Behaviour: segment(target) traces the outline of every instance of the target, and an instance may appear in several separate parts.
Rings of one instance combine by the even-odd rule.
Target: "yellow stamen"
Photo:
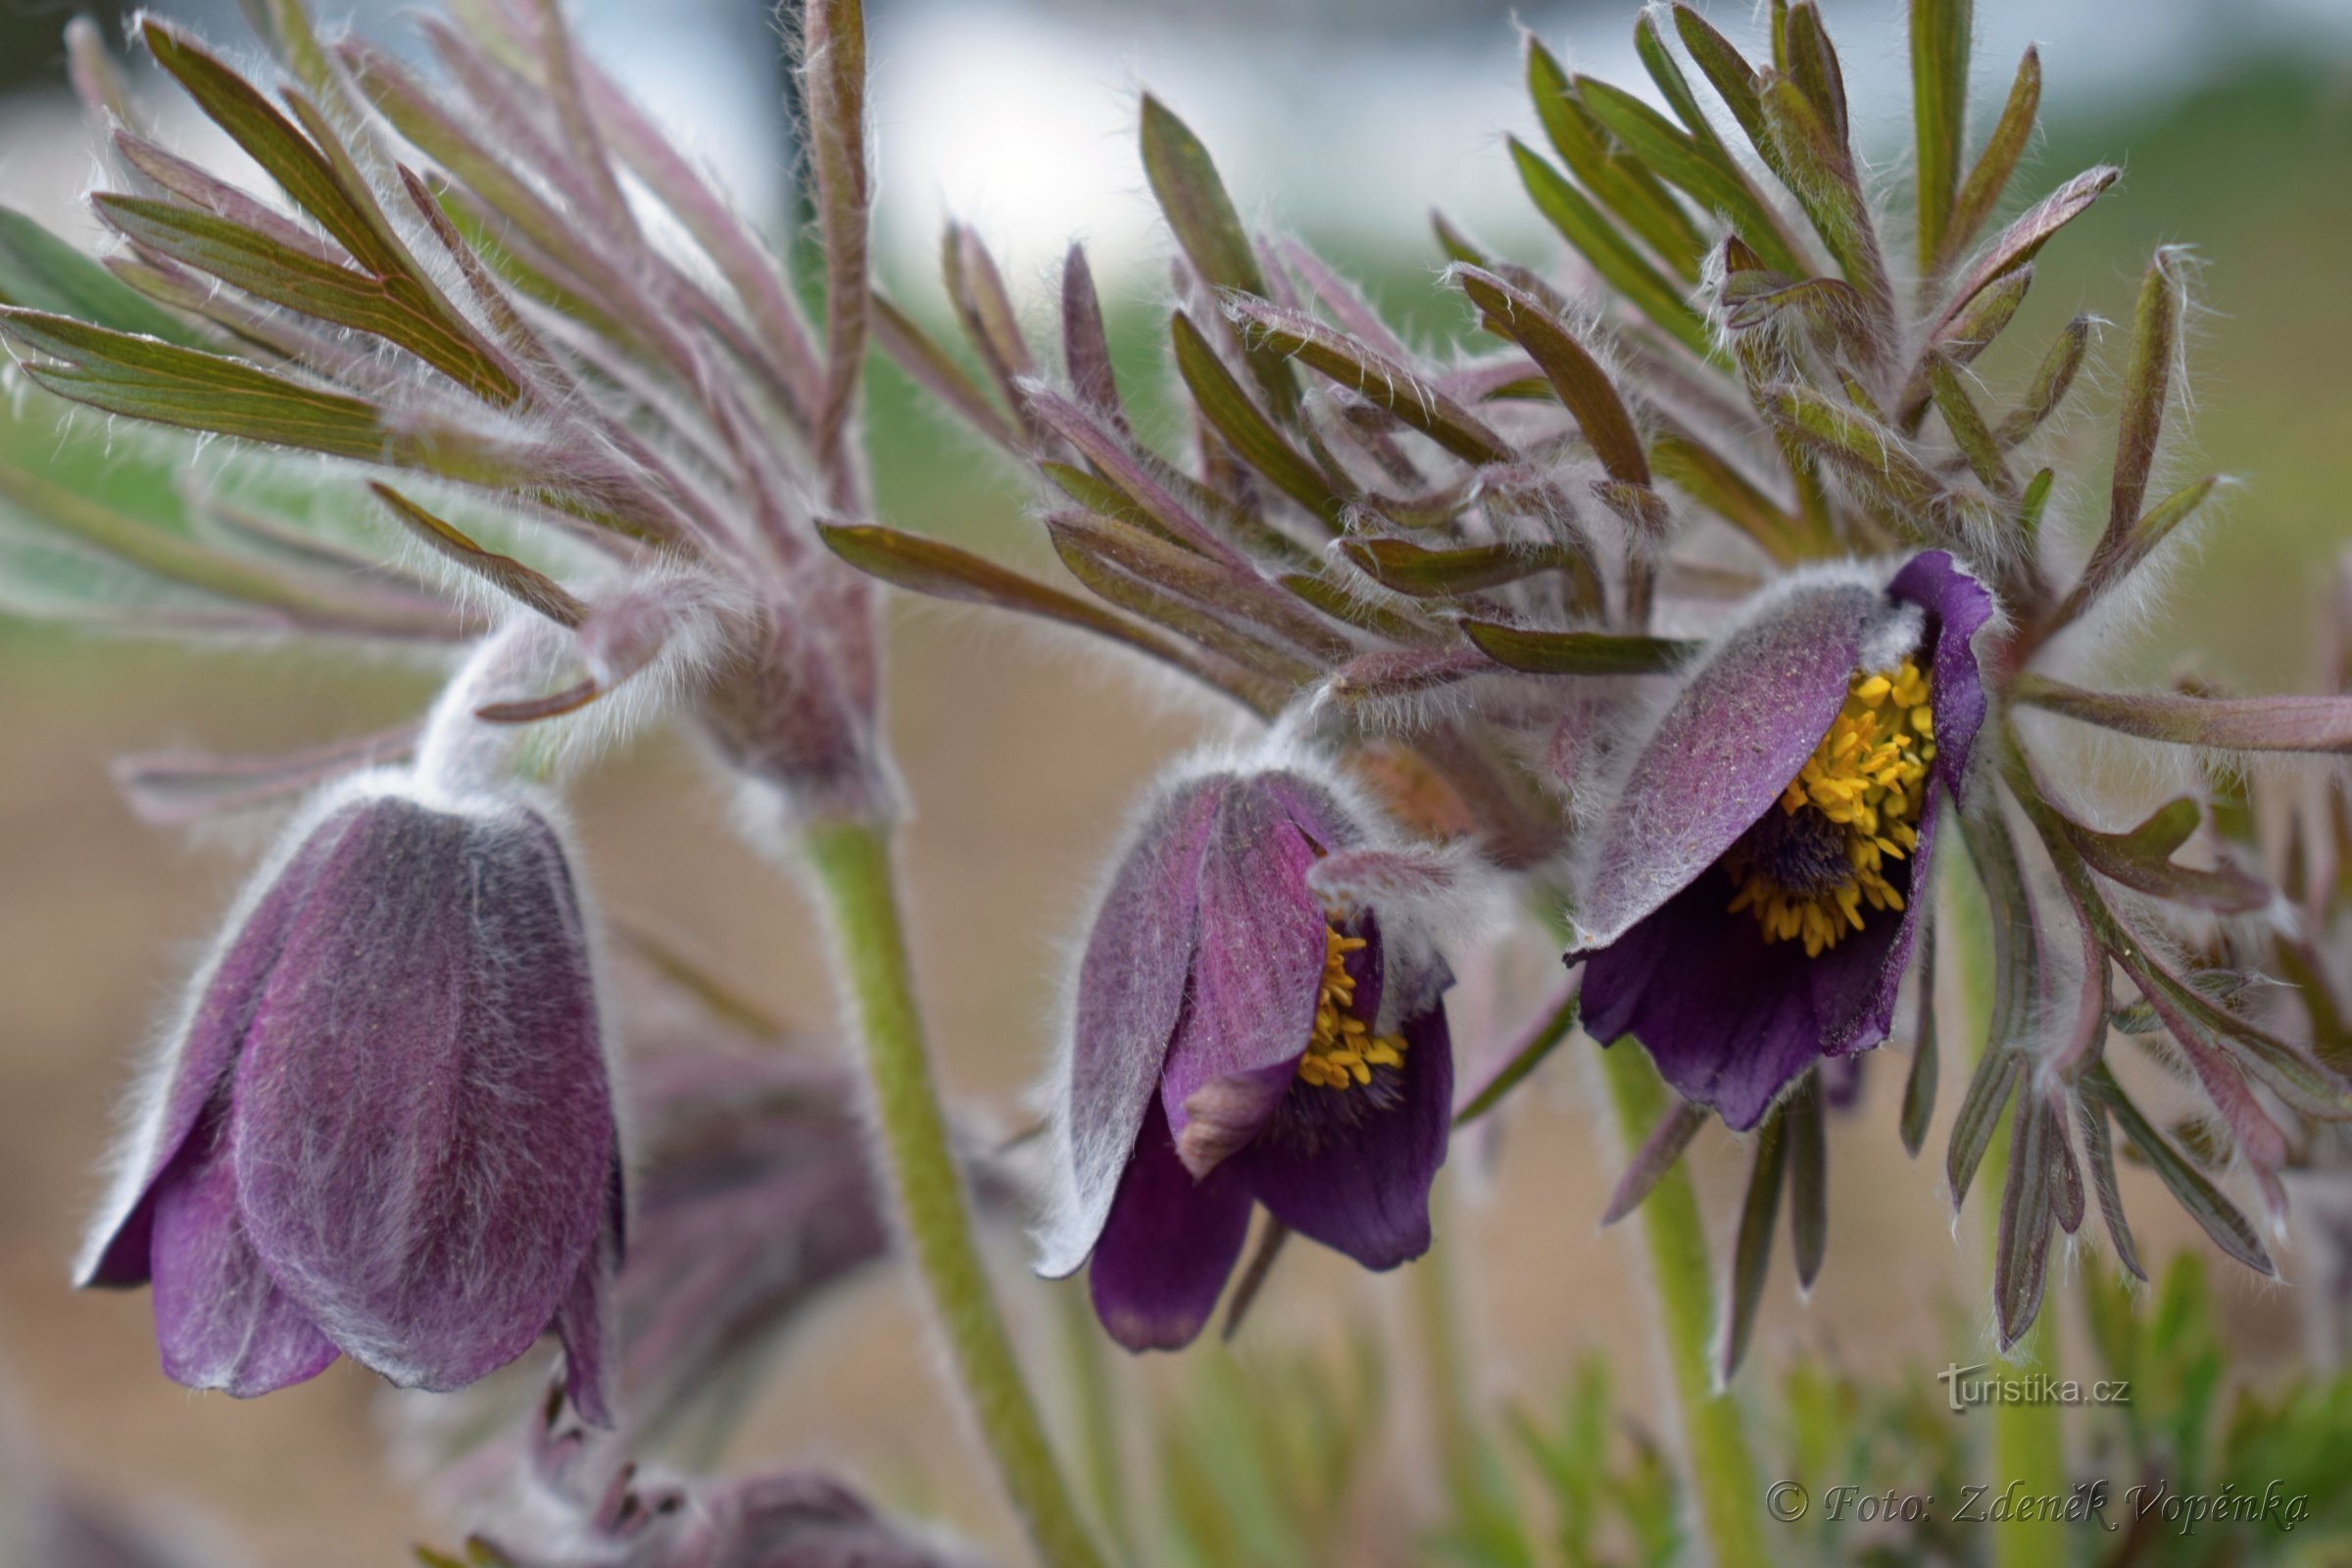
[[[1302,1083],[1340,1091],[1372,1083],[1374,1067],[1401,1068],[1406,1042],[1399,1036],[1373,1036],[1369,1022],[1353,1012],[1355,983],[1345,967],[1345,956],[1368,946],[1365,938],[1346,937],[1327,923],[1325,958],[1312,1033],[1296,1072]]]
[[[1827,887],[1801,891],[1786,888],[1744,852],[1736,852],[1729,864],[1737,885],[1730,911],[1751,910],[1768,942],[1801,940],[1809,957],[1835,946],[1847,932],[1865,929],[1863,908],[1898,911],[1904,907],[1903,894],[1886,879],[1886,860],[1904,860],[1919,843],[1916,828],[1936,749],[1928,676],[1907,657],[1892,670],[1856,673],[1842,710],[1797,776],[1784,789],[1777,804],[1788,816],[1809,810],[1843,830],[1846,877]]]

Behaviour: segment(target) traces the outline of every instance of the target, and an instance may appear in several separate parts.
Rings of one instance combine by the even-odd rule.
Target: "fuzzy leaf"
[[[1184,122],[1149,92],[1143,97],[1141,126],[1142,158],[1152,191],[1192,267],[1210,288],[1265,298],[1269,291],[1254,249],[1205,147]],[[1299,393],[1284,353],[1263,343],[1249,348],[1249,367],[1273,410],[1286,422],[1297,415]]]
[[[79,319],[122,331],[193,346],[202,340],[177,317],[121,281],[103,266],[20,212],[0,206],[0,304]]]
[[[1784,1113],[1777,1110],[1766,1117],[1755,1139],[1755,1155],[1736,1240],[1729,1290],[1720,1377],[1728,1384],[1744,1358],[1769,1272],[1787,1162]]]
[[[1337,548],[1358,569],[1392,591],[1418,598],[1454,596],[1516,581],[1549,570],[1591,568],[1560,547],[1500,543],[1433,551],[1404,539],[1356,537],[1342,541]]]
[[[1537,630],[1467,618],[1458,624],[1468,640],[1499,664],[1532,673],[1603,675],[1663,673],[1675,669],[1699,651],[1700,644],[1670,639],[1595,632]]]
[[[1995,430],[1995,436],[2003,448],[2013,448],[2025,440],[2050,416],[2067,394],[2085,357],[2093,322],[2088,316],[2078,316],[2068,324],[2043,360],[2026,395]]]
[[[370,482],[369,489],[412,533],[442,556],[477,575],[511,599],[559,625],[575,629],[588,617],[588,607],[554,579],[510,557],[487,550],[459,529],[381,482]]]
[[[1674,486],[1746,535],[1776,563],[1790,564],[1803,556],[1804,524],[1783,509],[1726,460],[1691,438],[1671,435],[1659,437],[1650,447],[1649,458],[1656,477]]]
[[[1781,74],[1764,78],[1760,95],[1766,122],[1797,201],[1845,277],[1870,304],[1875,324],[1886,319],[1891,297],[1868,206],[1852,159],[1839,135],[1798,82]],[[1808,269],[1783,268],[1799,274]]]
[[[2022,1073],[2025,1059],[2019,1051],[1998,1045],[1988,1048],[1979,1063],[1955,1116],[1947,1147],[1946,1175],[1955,1211],[1960,1207]]]
[[[1997,205],[2031,142],[2041,89],[2041,70],[2036,46],[2026,50],[2001,115],[1951,206],[1950,217],[1933,253],[1922,243],[1922,269],[1932,274],[1948,266],[1967,247]],[[1965,0],[1940,0],[1946,4],[1962,4]]]
[[[2120,1263],[2142,1282],[2148,1278],[2139,1260],[2124,1209],[2117,1179],[2107,1108],[2087,1095],[2079,1099],[2078,1109],[2092,1188],[2096,1196],[2102,1219]]]
[[[1704,1106],[1675,1097],[1664,1115],[1632,1156],[1599,1221],[1604,1228],[1617,1222],[1640,1206],[1662,1177],[1672,1169],[1710,1117]]]
[[[2211,698],[2163,693],[2104,693],[2079,688],[2046,676],[2030,673],[2020,676],[2013,693],[2015,700],[2085,722],[2154,741],[2217,749],[2352,755],[2352,696],[2280,696],[2246,698]]]
[[[1538,1019],[1522,1041],[1507,1055],[1488,1079],[1453,1115],[1453,1126],[1458,1129],[1487,1114],[1524,1081],[1572,1031],[1578,1015],[1580,999],[1572,985]]]
[[[1756,72],[1730,42],[1689,4],[1676,0],[1673,10],[1677,31],[1689,52],[1720,95],[1750,143],[1765,152],[1770,145],[1760,103]]]
[[[1953,223],[1966,120],[1973,0],[1911,0],[1909,35],[1915,125],[1915,166],[1919,263],[1922,273],[1932,272],[1944,251],[1946,235]]]
[[[1792,248],[1766,206],[1729,156],[1690,135],[1633,94],[1592,77],[1580,76],[1574,79],[1579,97],[1607,130],[1660,176],[1717,215],[1775,270],[1794,274],[1808,270],[1798,253]]]
[[[1932,915],[1921,922],[1915,972],[1915,1020],[1912,1061],[1906,1079],[1899,1123],[1900,1135],[1905,1152],[1915,1159],[1924,1147],[1932,1122],[1939,1085],[1940,1068],[1936,1023],[1936,923]]]
[[[1599,364],[1540,302],[1492,273],[1476,268],[1457,265],[1449,274],[1480,309],[1490,329],[1518,344],[1536,362],[1579,425],[1609,476],[1619,482],[1647,489],[1651,476],[1642,440],[1624,404]]]
[[[2056,1119],[2043,1096],[2030,1092],[2019,1097],[2013,1119],[2009,1161],[1996,1231],[1993,1290],[2000,1348],[2005,1351],[2021,1340],[2039,1312],[2046,1280],[2048,1256],[2055,1230]]]
[[[521,392],[498,354],[464,321],[437,314],[437,298],[404,274],[377,276],[344,268],[279,244],[268,235],[228,220],[163,202],[101,193],[94,202],[105,220],[141,248],[202,271],[261,298],[331,323],[376,336],[416,355],[478,396],[503,405],[517,401]]]
[[[1245,340],[1287,359],[1295,358],[1343,386],[1350,387],[1463,460],[1478,464],[1503,464],[1514,456],[1498,435],[1457,403],[1439,392],[1406,368],[1313,319],[1246,296],[1227,296],[1226,313],[1242,327]]]
[[[2276,1269],[2256,1231],[2240,1210],[2151,1126],[2103,1063],[2090,1069],[2081,1082],[2084,1093],[2111,1112],[2129,1140],[2184,1208],[2222,1250],[2258,1273],[2275,1277]]]
[[[1931,330],[1931,337],[1941,333],[1980,291],[2004,274],[2032,260],[2057,231],[2087,209],[2120,175],[2120,170],[2100,165],[2079,174],[2012,222],[1987,246],[1954,289]]]
[[[1800,1290],[1809,1291],[1820,1271],[1826,1253],[1828,1221],[1827,1151],[1818,1070],[1806,1073],[1784,1106],[1788,1144],[1790,1220],[1792,1256]]]
[[[1080,401],[1096,409],[1118,427],[1126,423],[1117,386],[1111,353],[1097,288],[1082,246],[1073,242],[1065,254],[1060,294],[1064,367]]]
[[[1199,411],[1244,460],[1282,491],[1336,528],[1344,506],[1325,474],[1298,451],[1249,395],[1187,314],[1179,310],[1171,315],[1170,329],[1177,368]]]
[[[1696,282],[1708,242],[1682,206],[1641,160],[1627,155],[1587,108],[1555,57],[1530,33],[1526,41],[1528,85],[1540,120],[1552,146],[1577,180],[1622,221],[1687,283]]]
[[[2188,903],[2220,912],[2244,913],[2266,907],[2273,892],[2262,880],[2229,865],[2211,870],[2180,866],[2170,858],[2194,832],[2201,817],[2196,802],[2184,796],[2168,803],[2135,827],[2119,834],[2100,832],[2060,814],[2067,835],[2093,869],[2115,881],[2156,897]]]
[[[1616,292],[1662,329],[1701,358],[1713,349],[1704,321],[1676,288],[1631,245],[1589,200],[1547,161],[1514,137],[1508,146],[1521,178],[1536,208]],[[1459,261],[1482,264],[1485,258],[1473,252],[1448,246]]]
[[[872,297],[874,340],[887,356],[911,379],[945,403],[977,431],[1000,446],[1012,450],[1017,442],[1011,426],[982,389],[943,346],[890,301],[878,293]]]

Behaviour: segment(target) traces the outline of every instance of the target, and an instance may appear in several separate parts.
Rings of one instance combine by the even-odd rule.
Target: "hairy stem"
[[[808,834],[802,845],[836,947],[838,982],[850,1003],[863,1051],[875,1117],[898,1207],[898,1224],[946,1342],[950,1363],[1009,1499],[1047,1568],[1101,1568],[1102,1559],[1087,1533],[1049,1444],[974,1243],[961,1177],[939,1102],[913,996],[887,828],[865,823],[824,825]]]
[[[1664,1336],[1701,1534],[1716,1568],[1762,1568],[1771,1560],[1763,1535],[1767,1495],[1746,1439],[1741,1410],[1729,1392],[1715,1386],[1713,1346],[1715,1326],[1711,1257],[1689,1171],[1679,1164],[1661,1176],[1638,1211],[1656,1291],[1659,1326]],[[1666,1090],[1644,1054],[1628,1042],[1600,1052],[1602,1067],[1624,1149],[1638,1149],[1666,1108]]]
[[[1958,999],[1946,1037],[1989,1047],[1993,1000],[1990,906],[1963,856],[1947,856],[1939,937],[1948,940],[1955,984],[1948,995]],[[2054,1404],[2002,1401],[1991,1408],[1994,1467],[1989,1479],[1995,1491],[2015,1485],[2020,1494],[2038,1497],[2064,1495],[2067,1482],[2059,1408]],[[1991,1537],[1995,1568],[2061,1568],[2069,1560],[2066,1523],[2054,1519],[2002,1521]],[[2010,1354],[1992,1356],[1985,1375],[2001,1380],[2057,1375],[2056,1302],[2050,1300]],[[1987,1270],[1997,1242],[2001,1194],[2007,1174],[2013,1117],[2004,1120],[1987,1147],[1972,1186],[1980,1196]]]

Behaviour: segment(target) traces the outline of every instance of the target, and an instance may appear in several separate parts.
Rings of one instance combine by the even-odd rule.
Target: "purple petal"
[[[1177,1157],[1170,1130],[1155,1096],[1147,1104],[1144,1125],[1092,1258],[1088,1281],[1097,1314],[1111,1337],[1130,1350],[1181,1348],[1195,1339],[1208,1318],[1246,1242],[1250,1206],[1249,1192],[1232,1174],[1230,1164],[1197,1183]]]
[[[463,1386],[520,1354],[550,1325],[605,1226],[613,1126],[585,938],[559,844],[543,821],[521,810],[486,818],[439,812],[399,798],[376,799],[357,812],[325,864],[256,1010],[234,1085],[232,1149],[245,1226],[273,1277],[350,1355],[402,1385],[439,1390]]]
[[[1185,1102],[1213,1080],[1252,1074],[1297,1062],[1310,1040],[1326,954],[1326,915],[1304,880],[1318,854],[1274,790],[1262,787],[1262,777],[1226,793],[1200,875],[1200,918],[1189,994],[1162,1070],[1160,1098],[1171,1126],[1181,1138],[1189,1119]]]
[[[1857,583],[1835,581],[1803,584],[1781,595],[1690,670],[1684,686],[1643,743],[1610,807],[1592,834],[1599,855],[1580,894],[1572,951],[1598,948],[1615,941],[1702,874],[1759,818],[1801,768],[1841,710],[1871,617],[1884,610],[1885,597]]]
[[[1079,976],[1073,1041],[1061,1116],[1071,1189],[1069,1208],[1040,1234],[1037,1272],[1049,1278],[1064,1277],[1082,1266],[1102,1230],[1181,1015],[1198,927],[1201,865],[1230,774],[1188,783],[1159,804],[1124,859],[1095,918]]]
[[[1452,1097],[1452,1059],[1445,1014],[1441,1006],[1415,1016],[1402,1030],[1406,1042],[1400,1099],[1386,1107],[1334,1103],[1370,1093],[1365,1089],[1332,1090],[1301,1084],[1292,1091],[1292,1104],[1258,1141],[1225,1167],[1246,1181],[1251,1194],[1287,1226],[1375,1270],[1386,1270],[1424,1253],[1431,1243],[1428,1195],[1446,1151]]]
[[[1887,593],[1896,601],[1921,606],[1929,614],[1928,642],[1932,649],[1932,698],[1938,751],[1935,775],[1959,799],[1966,763],[1987,708],[1974,639],[1993,617],[1997,610],[1991,594],[1943,551],[1928,551],[1914,558],[1893,577]]]
[[[189,1389],[220,1390],[240,1398],[257,1396],[314,1378],[335,1359],[338,1351],[303,1310],[275,1286],[250,1243],[237,1210],[233,1164],[217,1141],[217,1129],[211,1128],[189,1145],[155,1187],[151,1203],[152,1306],[164,1372]]]
[[[1827,1052],[1834,1033],[1864,1047],[1885,1037],[1884,1019],[1873,1039],[1864,1025],[1882,996],[1882,975],[1901,972],[1890,960],[1898,940],[1907,946],[1910,923],[1879,920],[1809,959],[1797,943],[1767,943],[1752,913],[1731,911],[1735,889],[1728,875],[1706,874],[1609,947],[1584,958],[1583,1026],[1604,1045],[1630,1034],[1640,1039],[1666,1080],[1683,1098],[1714,1107],[1735,1131],[1754,1126],[1780,1091]],[[1923,816],[1921,854],[1911,864],[1924,863],[1928,827]]]
[[[352,808],[344,808],[304,837],[291,855],[258,872],[247,897],[250,906],[231,915],[236,933],[196,982],[193,1011],[178,1031],[159,1093],[147,1108],[138,1148],[125,1164],[124,1176],[76,1270],[77,1286],[133,1286],[146,1282],[156,1184],[186,1144],[207,1108],[224,1096],[227,1079],[263,987],[321,861]]]

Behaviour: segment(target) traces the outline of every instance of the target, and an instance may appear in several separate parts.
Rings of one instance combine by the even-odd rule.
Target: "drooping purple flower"
[[[316,808],[249,890],[154,1079],[117,1188],[80,1262],[79,1284],[123,1287],[151,1282],[164,1371],[183,1385],[254,1396],[315,1376],[342,1352],[402,1386],[443,1391],[469,1383],[519,1355],[553,1326],[566,1346],[570,1396],[590,1420],[607,1421],[609,1284],[622,1230],[615,1127],[587,934],[560,838],[540,813],[513,801],[427,802],[370,778]]]
[[[1413,852],[1385,849],[1335,787],[1293,769],[1196,775],[1164,794],[1124,858],[1096,915],[1079,971],[1071,1047],[1057,1108],[1067,1201],[1045,1235],[1040,1271],[1055,1278],[1088,1263],[1096,1311],[1111,1335],[1130,1349],[1182,1348],[1200,1332],[1240,1253],[1254,1203],[1294,1230],[1381,1271],[1420,1255],[1431,1242],[1427,1193],[1446,1152],[1453,1066],[1441,997],[1452,977],[1405,919],[1364,890],[1412,880]]]
[[[1635,752],[1613,802],[1589,835],[1595,854],[1580,883],[1570,962],[1584,962],[1584,1026],[1599,1041],[1638,1037],[1670,1084],[1740,1130],[1755,1125],[1780,1092],[1819,1058],[1848,1056],[1885,1041],[1913,945],[1942,796],[1957,796],[1986,703],[1972,639],[1996,612],[1988,591],[1940,551],[1910,560],[1884,589],[1852,573],[1797,578],[1767,600],[1691,669]]]

